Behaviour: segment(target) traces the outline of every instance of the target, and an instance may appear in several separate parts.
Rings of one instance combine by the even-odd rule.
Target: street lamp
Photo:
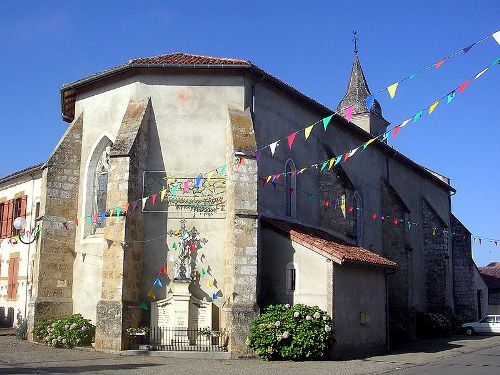
[[[16,230],[19,230],[23,232],[19,235],[19,240],[24,244],[28,244],[28,245],[36,241],[37,237],[36,233],[31,240],[26,242],[23,239],[25,231],[26,223],[27,225],[26,220],[24,217],[18,217],[14,220],[13,225]]]

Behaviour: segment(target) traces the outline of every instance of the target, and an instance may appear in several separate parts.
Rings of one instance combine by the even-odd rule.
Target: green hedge
[[[315,306],[310,306],[299,304],[293,306],[280,304],[267,307],[262,314],[253,321],[247,339],[247,345],[253,349],[258,356],[266,360],[299,360],[320,358],[331,348],[334,341],[332,321],[326,312]]]

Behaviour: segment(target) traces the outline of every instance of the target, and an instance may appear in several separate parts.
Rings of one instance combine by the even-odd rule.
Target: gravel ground
[[[267,362],[257,359],[233,360],[197,359],[189,359],[143,356],[128,356],[98,352],[92,349],[58,349],[18,340],[13,336],[0,336],[0,374],[130,374],[139,372],[144,375],[169,373],[186,374],[223,374],[262,375],[283,373],[287,375],[322,374],[367,374],[391,372],[416,366],[424,366],[442,360],[453,361],[453,357],[460,358],[465,354],[472,353],[488,348],[498,351],[500,357],[500,336],[480,336],[469,338],[462,336],[455,336],[448,340],[426,340],[413,343],[387,355],[358,360],[344,361],[284,362]]]

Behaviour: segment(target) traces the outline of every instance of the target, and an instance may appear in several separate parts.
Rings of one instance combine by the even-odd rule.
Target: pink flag
[[[393,138],[395,138],[399,132],[401,127],[401,125],[396,126],[393,130]]]
[[[297,133],[298,132],[295,132],[291,134],[287,137],[288,141],[288,145],[290,149],[291,149],[295,139],[295,137]]]
[[[189,181],[187,180],[185,181],[184,181],[182,185],[182,190],[183,188],[184,193],[187,193],[189,186]]]
[[[457,90],[458,93],[460,93],[469,85],[470,81],[471,80],[466,80],[468,81],[463,82],[459,87]]]
[[[351,120],[354,107],[354,105],[352,105],[344,109],[344,113],[346,120],[350,122],[350,120]]]
[[[443,65],[446,59],[442,59],[444,60],[441,60],[436,63],[435,62],[435,67],[438,69]]]
[[[152,199],[152,203],[154,206],[157,196],[157,194],[153,194],[151,197]]]

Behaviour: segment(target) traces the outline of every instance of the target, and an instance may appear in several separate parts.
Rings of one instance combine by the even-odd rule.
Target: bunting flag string
[[[345,151],[335,158],[320,161],[310,165],[301,168],[299,172],[289,171],[291,172],[283,172],[261,177],[258,179],[264,182],[269,182],[270,176],[274,179],[294,173],[297,176],[311,169],[317,169],[319,165],[321,173],[325,169],[326,165],[330,163],[335,159],[333,167],[337,165],[341,162],[346,162],[351,157],[362,147],[362,152],[372,143],[376,140],[385,141],[391,132],[392,132],[394,138],[398,135],[399,131],[413,120],[413,124],[420,119],[425,112],[433,113],[439,103],[447,97],[449,103],[451,94],[454,98],[457,93],[462,93],[472,80],[478,79],[476,78],[471,78],[466,80],[445,95],[434,101],[428,106],[422,109],[409,118],[392,127],[388,127],[385,132],[363,143],[352,149]],[[497,58],[485,68],[481,70],[481,72],[485,71],[495,66],[500,62],[500,58]],[[478,77],[477,73],[472,77]]]
[[[473,47],[492,37],[500,44],[500,31],[486,36],[470,44],[466,47],[460,49],[437,61],[422,68],[398,81],[395,82],[388,86],[385,86],[366,98],[366,105],[369,110],[372,106],[376,96],[381,93],[387,91],[392,100],[393,99],[400,84],[408,80],[412,79],[430,69],[435,68],[439,69],[445,62],[462,53],[466,53]],[[352,105],[335,112],[326,117],[293,132],[288,135],[258,149],[256,153],[256,158],[257,162],[261,159],[262,153],[265,149],[269,148],[273,157],[280,141],[288,140],[289,149],[291,148],[290,139],[291,136],[295,141],[295,134],[303,132],[306,140],[308,139],[313,129],[317,124],[322,123],[325,131],[334,115],[344,116],[348,122],[352,119],[353,109]],[[476,78],[485,72],[480,72]],[[466,87],[464,87],[458,92],[460,93]]]

